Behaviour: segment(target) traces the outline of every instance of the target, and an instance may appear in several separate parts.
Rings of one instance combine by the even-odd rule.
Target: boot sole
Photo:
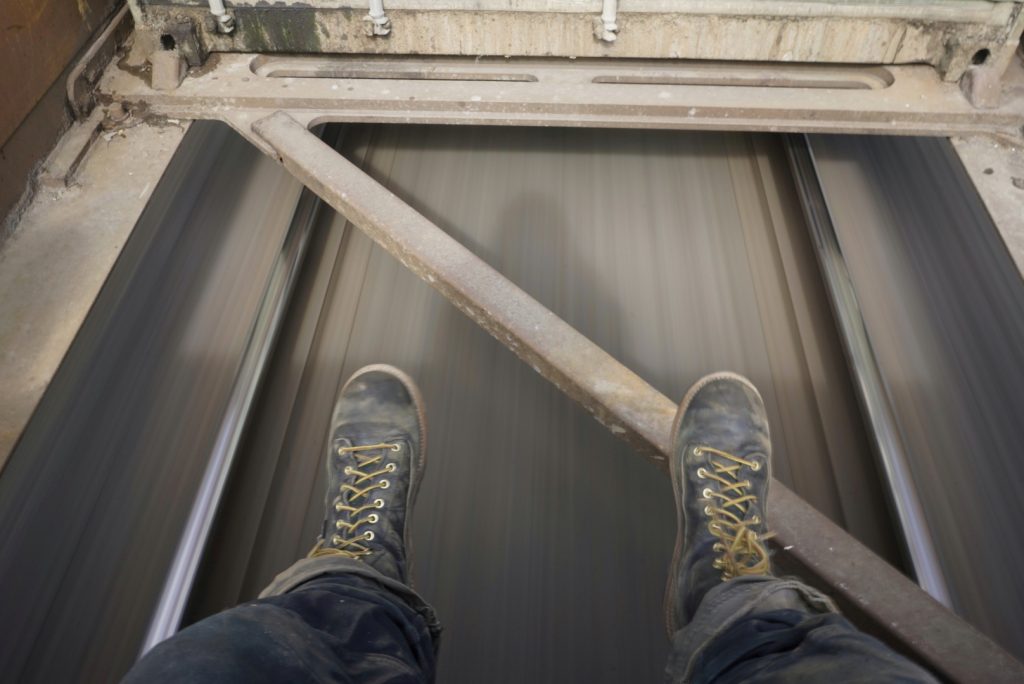
[[[403,539],[405,547],[408,584],[412,589],[413,583],[414,558],[412,540],[412,516],[420,485],[426,467],[427,427],[424,400],[417,384],[408,374],[389,364],[370,364],[359,369],[348,379],[339,392],[339,397],[351,383],[364,374],[371,372],[383,372],[398,379],[409,393],[412,398],[418,419],[420,446],[415,465],[410,474],[410,482],[406,505],[406,521]]]
[[[737,373],[725,371],[708,374],[695,382],[686,393],[678,409],[672,425],[672,454],[669,460],[670,476],[677,509],[677,538],[668,576],[665,596],[664,611],[666,629],[670,640],[679,628],[675,620],[676,591],[678,584],[677,580],[683,549],[685,533],[685,517],[683,503],[685,492],[681,491],[682,481],[680,470],[682,465],[676,442],[681,421],[697,392],[713,382],[721,380],[737,381],[750,388],[763,403],[763,398],[758,390],[749,379]]]

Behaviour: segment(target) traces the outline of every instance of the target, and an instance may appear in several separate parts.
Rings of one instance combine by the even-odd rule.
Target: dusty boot
[[[668,630],[671,635],[691,620],[703,596],[720,582],[744,575],[771,575],[769,554],[763,542],[766,537],[765,508],[770,478],[771,447],[765,407],[757,389],[744,377],[731,373],[717,373],[703,377],[688,392],[677,412],[673,430],[673,446],[670,470],[678,513],[677,541],[668,580],[665,610]]]
[[[309,556],[340,555],[361,560],[386,576],[408,584],[412,566],[409,519],[425,467],[425,421],[422,398],[414,382],[398,369],[385,365],[370,365],[356,372],[342,388],[335,407],[327,458],[327,489],[325,518],[321,537]]]

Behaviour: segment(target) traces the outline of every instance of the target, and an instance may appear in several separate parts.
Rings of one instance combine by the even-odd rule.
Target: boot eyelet
[[[761,522],[760,518],[756,515],[754,515],[751,519],[751,524],[760,524]]]
[[[391,446],[391,451],[396,452],[400,451],[401,449],[401,445],[396,443]]]
[[[725,548],[723,544],[716,542],[713,546],[713,551],[716,552],[721,552],[725,551]]]
[[[340,530],[344,526],[344,522],[340,520],[339,520],[335,522],[336,529]]]
[[[374,533],[372,531],[368,531],[364,533],[363,538],[367,541],[372,541],[375,537]]]
[[[367,521],[371,524],[377,523],[379,520],[379,516],[375,513],[374,513],[367,516]]]
[[[336,534],[331,537],[331,544],[336,545],[342,544],[343,538]]]
[[[379,498],[374,501],[374,505],[378,508],[383,508],[384,506],[384,500],[380,498]]]
[[[713,493],[711,488],[705,488],[702,492],[702,497],[706,499],[710,499]]]
[[[705,479],[708,475],[707,471],[705,468],[701,467],[697,469],[697,476],[701,479]]]
[[[343,469],[343,474],[347,475],[351,475],[352,474],[351,469],[351,467],[347,466]]]
[[[704,510],[704,514],[708,516],[712,516],[714,514],[710,505],[707,506],[705,506]]]
[[[339,513],[343,510],[343,505],[340,500],[335,502],[334,507],[335,511]]]
[[[397,469],[397,465],[393,463],[389,463],[385,468],[388,472],[395,472]]]
[[[703,454],[703,450],[700,446],[695,446],[693,450],[693,452],[695,456],[699,456]]]
[[[756,472],[760,470],[761,469],[761,465],[759,461],[752,461],[753,465],[751,465],[751,470],[755,471]]]
[[[379,484],[380,489],[385,489],[389,488],[390,485],[388,480],[381,480]]]

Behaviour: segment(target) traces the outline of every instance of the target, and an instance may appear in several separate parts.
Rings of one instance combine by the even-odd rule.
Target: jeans
[[[389,682],[433,682],[441,627],[430,606],[409,588],[382,575],[361,562],[339,557],[304,559],[277,577],[258,599],[195,623],[153,649],[126,675],[126,683]],[[675,634],[666,680],[676,682],[875,682],[935,682],[929,674],[878,641],[860,632],[838,614],[829,598],[796,580],[746,576],[718,585],[704,597],[693,620]]]

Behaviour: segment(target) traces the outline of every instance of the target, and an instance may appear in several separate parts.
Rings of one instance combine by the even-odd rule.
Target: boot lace
[[[759,575],[770,574],[770,558],[763,541],[772,537],[772,532],[758,533],[753,527],[761,525],[762,521],[758,515],[747,517],[750,507],[757,502],[757,497],[748,492],[751,482],[740,478],[740,470],[745,467],[755,472],[760,470],[762,464],[707,446],[699,446],[694,449],[695,456],[710,455],[708,462],[712,470],[700,466],[697,472],[698,478],[711,480],[719,484],[718,488],[706,487],[701,497],[709,501],[703,511],[709,519],[708,530],[720,540],[713,545],[713,550],[718,554],[712,566],[722,571],[723,580],[745,575]]]
[[[354,465],[346,465],[342,472],[350,478],[339,486],[339,494],[332,503],[335,512],[340,514],[335,522],[335,530],[330,536],[320,540],[311,552],[310,557],[326,555],[339,555],[356,559],[369,555],[373,552],[365,543],[375,539],[375,534],[371,529],[360,532],[360,528],[378,522],[381,516],[375,512],[366,512],[385,507],[383,498],[369,499],[370,493],[377,489],[388,489],[391,482],[384,476],[394,472],[398,467],[393,463],[381,465],[388,450],[395,452],[402,450],[399,443],[379,443],[370,445],[339,447],[336,452],[342,457],[351,454]]]

